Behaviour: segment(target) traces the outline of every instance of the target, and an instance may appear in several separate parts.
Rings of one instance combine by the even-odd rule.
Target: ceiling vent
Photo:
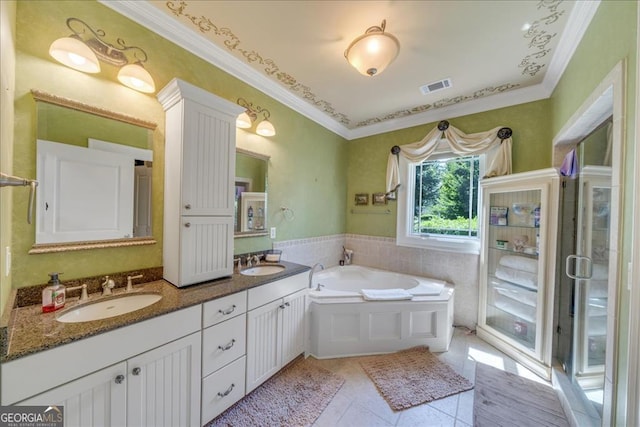
[[[447,78],[442,80],[430,83],[419,87],[422,94],[425,95],[452,87],[451,79]]]

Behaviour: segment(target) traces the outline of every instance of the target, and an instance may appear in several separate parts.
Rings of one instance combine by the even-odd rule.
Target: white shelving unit
[[[479,313],[477,332],[479,337],[497,347],[544,378],[550,378],[551,366],[551,349],[553,334],[553,298],[555,275],[556,247],[558,224],[559,176],[554,168],[481,180],[482,198],[482,208]]]

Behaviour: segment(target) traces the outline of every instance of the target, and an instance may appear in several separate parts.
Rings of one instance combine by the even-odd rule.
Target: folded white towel
[[[588,295],[591,298],[608,298],[608,282],[605,280],[590,280],[588,290],[589,288]]]
[[[500,258],[499,263],[500,265],[518,270],[536,274],[538,270],[538,261],[535,259],[514,255],[505,255]]]
[[[535,322],[536,316],[536,308],[522,304],[510,298],[506,297],[502,295],[496,295],[494,305],[501,310],[509,313],[526,321],[531,322]]]
[[[503,282],[503,285],[494,287],[495,291],[501,295],[514,300],[531,307],[536,307],[537,303],[537,291],[531,291],[513,286],[511,286]]]
[[[495,276],[503,280],[525,287],[530,289],[537,290],[538,280],[537,274],[530,273],[525,271],[515,269],[503,266],[498,266],[495,273]]]
[[[435,296],[440,294],[444,288],[445,284],[444,282],[429,281],[425,283],[421,283],[417,286],[413,288],[407,290],[411,295],[416,296]]]
[[[606,265],[594,263],[593,266],[592,275],[591,279],[594,280],[607,280],[608,278],[608,265]]]
[[[403,289],[362,289],[361,292],[365,300],[371,300],[375,301],[386,300],[403,300],[412,299],[413,295]]]

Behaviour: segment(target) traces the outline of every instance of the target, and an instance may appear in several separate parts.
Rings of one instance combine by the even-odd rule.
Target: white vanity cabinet
[[[482,209],[479,305],[477,335],[498,348],[543,377],[550,378],[553,331],[553,299],[555,280],[559,193],[559,174],[554,168],[481,180],[482,198]]]
[[[246,329],[247,292],[243,291],[232,295],[205,303],[203,312],[202,389],[201,421],[202,425],[206,424],[245,395]]]
[[[37,405],[64,404],[65,426],[140,426],[173,425],[196,426],[200,423],[201,336],[201,306],[195,306],[109,332],[2,364],[2,404]]]
[[[247,339],[247,356],[246,393],[250,392],[305,350],[305,328],[306,300],[308,281],[308,273],[303,273],[248,290]]]
[[[233,270],[233,236],[235,157],[235,118],[243,111],[242,107],[178,79],[173,79],[157,96],[166,113],[164,212],[164,234],[163,257],[165,279],[177,286],[183,286],[231,275]]]

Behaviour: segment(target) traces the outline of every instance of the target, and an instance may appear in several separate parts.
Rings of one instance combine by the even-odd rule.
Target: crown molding
[[[589,1],[576,1],[567,21],[565,28],[550,62],[542,83],[550,97],[553,92],[575,52],[598,8],[600,4],[600,0],[593,0]]]
[[[530,102],[550,97],[597,10],[601,0],[585,1],[576,1],[569,17],[561,39],[552,58],[542,83],[493,95],[480,99],[436,109],[430,111],[352,129],[348,128],[314,107],[282,86],[219,47],[196,32],[145,1],[127,0],[97,0],[102,4],[112,9],[244,82],[345,139],[350,140],[420,125],[432,122]]]

